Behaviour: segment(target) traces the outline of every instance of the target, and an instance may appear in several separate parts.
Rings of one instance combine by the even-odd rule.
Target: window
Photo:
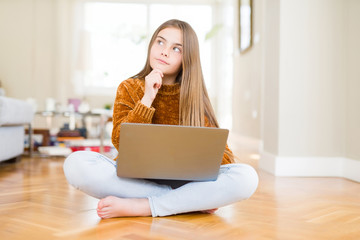
[[[211,83],[211,45],[210,41],[205,41],[206,34],[211,30],[212,24],[212,10],[211,5],[185,5],[163,4],[149,4],[102,2],[87,2],[83,5],[84,13],[84,19],[83,30],[81,31],[79,52],[77,64],[77,69],[84,74],[81,76],[83,83],[84,92],[89,94],[104,93],[113,93],[120,82],[138,73],[144,66],[146,59],[148,43],[152,34],[159,25],[169,19],[176,18],[189,22],[197,33],[199,40],[203,71],[205,76],[207,86],[210,87]],[[198,12],[202,12],[202,18],[197,17]]]

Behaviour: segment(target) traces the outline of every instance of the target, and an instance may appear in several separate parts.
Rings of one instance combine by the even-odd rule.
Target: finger
[[[159,74],[161,73],[156,72],[156,76],[154,76],[153,81],[153,86],[157,88],[160,88],[162,84],[162,79],[160,75]]]
[[[156,69],[152,70],[160,74],[161,77],[165,77],[164,76],[163,72],[159,69]]]
[[[162,79],[159,79],[158,82],[158,89],[160,89],[162,85]]]
[[[158,83],[155,83],[154,87],[158,89],[162,88],[161,87],[161,84],[157,82]]]
[[[153,87],[155,88],[159,88],[159,86],[161,83],[161,78],[158,74],[155,78],[154,76],[153,83]]]

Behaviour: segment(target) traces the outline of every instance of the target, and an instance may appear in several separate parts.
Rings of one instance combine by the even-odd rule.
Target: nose
[[[161,53],[161,55],[165,56],[166,57],[170,56],[169,55],[169,49],[165,47],[165,49],[164,47]]]

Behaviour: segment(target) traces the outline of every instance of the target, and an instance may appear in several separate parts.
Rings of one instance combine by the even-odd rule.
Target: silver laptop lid
[[[216,179],[224,152],[229,131],[227,129],[200,127],[196,127],[148,124],[121,123],[119,154],[117,161],[117,173],[119,177],[158,179],[195,180],[203,181]]]

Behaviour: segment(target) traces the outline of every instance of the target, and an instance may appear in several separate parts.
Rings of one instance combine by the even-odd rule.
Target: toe
[[[97,209],[100,210],[104,207],[104,199],[101,199],[98,203]]]
[[[103,219],[106,218],[107,214],[107,213],[102,211],[98,211],[97,213],[99,217]]]

